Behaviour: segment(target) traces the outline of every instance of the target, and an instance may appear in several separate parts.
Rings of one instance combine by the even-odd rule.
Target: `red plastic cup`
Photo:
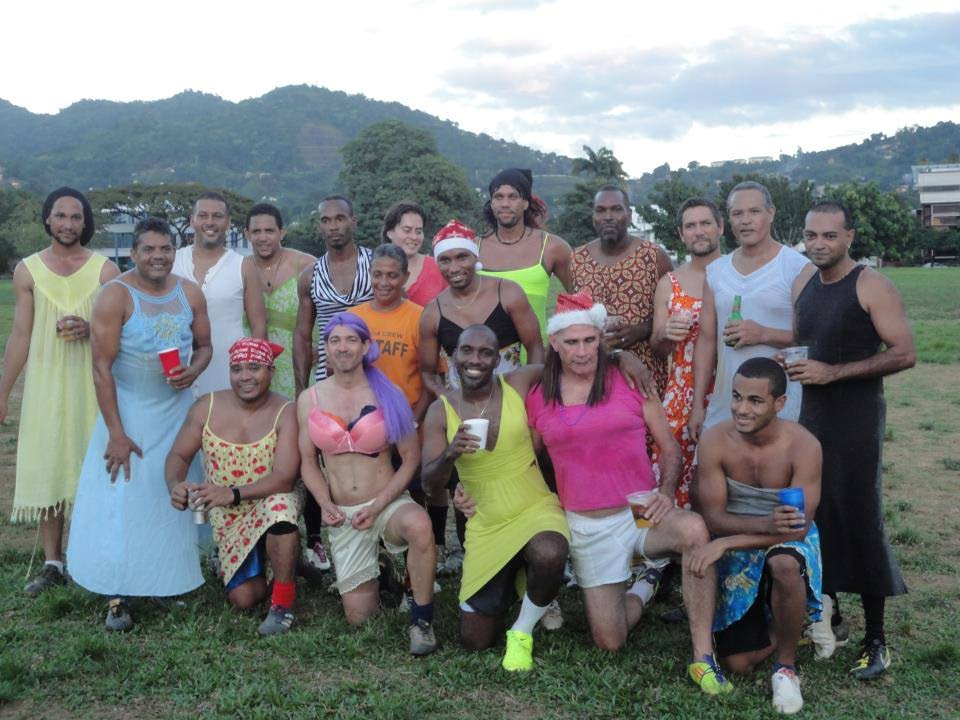
[[[163,374],[168,377],[172,377],[172,372],[181,362],[179,348],[173,347],[158,352],[158,356],[160,360],[163,370]]]

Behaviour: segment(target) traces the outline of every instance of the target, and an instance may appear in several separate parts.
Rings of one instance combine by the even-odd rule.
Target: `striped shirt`
[[[370,269],[373,252],[368,248],[357,246],[357,267],[353,284],[348,295],[341,295],[335,287],[330,274],[327,254],[322,255],[315,263],[310,292],[316,311],[316,320],[319,337],[315,380],[319,381],[326,378],[326,357],[323,339],[323,332],[327,323],[333,315],[372,299],[372,287]]]

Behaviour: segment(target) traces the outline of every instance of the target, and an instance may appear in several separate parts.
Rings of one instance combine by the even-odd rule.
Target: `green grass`
[[[918,357],[923,362],[946,364],[960,362],[960,268],[890,268],[882,270],[896,285],[902,296],[913,331]]]
[[[0,432],[0,717],[25,718],[496,718],[672,718],[698,720],[773,718],[766,671],[735,680],[737,691],[724,699],[704,699],[684,675],[689,641],[684,627],[662,623],[657,616],[677,602],[675,594],[655,604],[618,655],[605,654],[592,647],[579,594],[565,590],[561,596],[566,622],[560,632],[536,631],[536,672],[510,677],[498,668],[502,648],[468,654],[457,645],[456,579],[441,579],[445,589],[436,597],[440,652],[417,660],[406,655],[406,619],[389,611],[358,630],[345,626],[339,601],[321,585],[299,581],[296,628],[285,637],[261,641],[255,631],[265,609],[249,615],[228,609],[216,579],[185,598],[185,607],[166,610],[147,602],[134,605],[137,628],[121,637],[103,631],[104,600],[71,585],[32,601],[21,594],[36,529],[8,524],[5,514],[12,500],[16,426],[9,420]],[[859,684],[846,674],[858,654],[853,642],[827,662],[814,662],[808,649],[801,650],[806,718],[955,718],[960,699],[954,672],[960,658],[960,585],[960,517],[956,513],[959,460],[949,441],[960,434],[960,359],[936,365],[922,349],[919,367],[886,380],[890,434],[884,457],[887,530],[912,592],[888,602],[888,631],[895,663],[886,676],[871,684]],[[912,323],[942,323],[954,338],[960,330],[959,271],[896,269],[888,272],[904,293]],[[9,281],[0,281],[0,339],[6,339],[13,310]],[[858,598],[843,594],[841,602],[857,641],[863,633]],[[19,399],[16,389],[10,407],[15,418]]]

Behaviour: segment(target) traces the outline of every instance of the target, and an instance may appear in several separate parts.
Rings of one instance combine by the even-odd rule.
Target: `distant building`
[[[748,163],[752,164],[759,163],[773,162],[774,158],[771,156],[753,156],[748,159]]]
[[[943,229],[960,227],[960,164],[912,166],[914,183],[919,191],[920,205],[919,217],[923,226]]]

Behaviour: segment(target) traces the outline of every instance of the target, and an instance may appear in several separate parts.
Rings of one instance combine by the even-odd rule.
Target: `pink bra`
[[[388,432],[382,411],[378,407],[366,412],[361,411],[360,417],[349,425],[339,416],[319,410],[315,405],[308,417],[308,434],[314,444],[319,450],[330,454],[357,453],[376,455],[389,448]],[[365,411],[374,406],[366,406]]]

